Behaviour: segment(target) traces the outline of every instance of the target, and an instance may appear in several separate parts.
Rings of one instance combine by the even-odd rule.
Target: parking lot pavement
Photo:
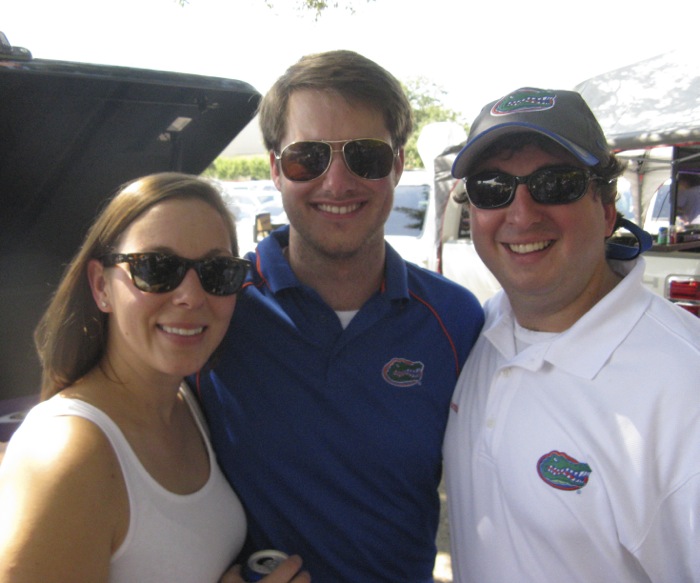
[[[453,583],[453,578],[451,565],[450,544],[448,516],[446,502],[446,496],[444,486],[442,482],[439,490],[441,503],[440,522],[437,538],[437,547],[438,551],[433,575],[436,583]]]

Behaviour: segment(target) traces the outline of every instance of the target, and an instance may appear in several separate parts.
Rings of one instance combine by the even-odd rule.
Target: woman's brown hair
[[[162,201],[175,198],[200,200],[212,206],[222,217],[230,236],[233,256],[239,256],[234,221],[218,189],[213,183],[197,177],[179,173],[158,173],[134,180],[121,188],[99,215],[88,231],[82,245],[66,269],[56,291],[34,333],[35,342],[42,367],[41,400],[47,399],[76,382],[99,363],[104,353],[107,334],[108,315],[99,310],[93,298],[87,275],[88,262],[114,250],[120,237],[127,227],[148,209]]]

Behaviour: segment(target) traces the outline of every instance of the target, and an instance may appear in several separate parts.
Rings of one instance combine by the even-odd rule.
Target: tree
[[[375,0],[333,0],[329,1],[325,0],[296,0],[297,9],[301,11],[307,10],[315,12],[315,18],[317,19],[321,16],[323,12],[330,8],[335,9],[342,8],[352,13],[355,13],[355,4],[359,1],[363,1],[367,3],[375,1]],[[275,0],[263,0],[267,5],[268,7],[273,8]]]
[[[269,159],[267,155],[259,155],[255,156],[217,157],[203,173],[203,175],[216,178],[223,180],[265,180],[270,178],[270,174]]]
[[[468,131],[468,125],[463,116],[445,106],[442,100],[447,93],[434,83],[422,77],[417,77],[409,80],[402,84],[413,110],[414,120],[414,130],[405,147],[405,169],[414,169],[423,167],[417,148],[416,143],[422,129],[428,123],[440,121],[452,121],[462,124]],[[269,160],[267,155],[262,156],[227,158],[217,158],[214,162],[206,171],[206,175],[228,180],[236,180],[265,179],[269,178]]]
[[[296,9],[300,11],[313,11],[315,14],[315,19],[318,20],[325,11],[329,9],[344,9],[352,13],[355,13],[355,5],[360,2],[369,3],[376,0],[295,0],[296,4]],[[285,2],[288,0],[259,0],[266,4],[270,9],[274,8],[276,1]],[[184,7],[191,2],[197,0],[176,0],[179,5]]]
[[[407,169],[423,167],[416,145],[417,140],[423,127],[428,123],[442,121],[452,121],[462,125],[468,130],[468,124],[462,115],[447,107],[443,103],[443,99],[446,94],[445,90],[423,77],[409,79],[403,86],[414,113],[414,130],[405,147],[405,165]]]

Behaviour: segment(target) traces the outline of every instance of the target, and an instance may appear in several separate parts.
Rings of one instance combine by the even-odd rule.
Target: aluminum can
[[[663,226],[659,228],[658,235],[657,244],[661,245],[668,244],[669,240],[669,236],[668,238],[669,232],[668,227],[663,227]]]
[[[677,242],[677,226],[675,225],[670,225],[668,229],[668,243],[671,244],[676,244]]]
[[[252,583],[259,581],[264,577],[274,571],[282,562],[288,558],[288,555],[280,551],[269,549],[259,551],[252,554],[248,559],[244,569],[244,581]]]

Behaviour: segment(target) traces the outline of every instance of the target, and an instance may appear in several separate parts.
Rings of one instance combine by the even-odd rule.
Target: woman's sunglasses
[[[586,169],[576,167],[560,166],[540,169],[527,176],[514,176],[504,172],[494,171],[486,171],[469,177],[465,180],[467,193],[470,203],[480,209],[495,209],[508,206],[513,201],[518,184],[526,184],[533,199],[539,203],[549,205],[558,205],[571,203],[583,197],[591,180],[601,180]]]
[[[218,296],[232,295],[240,290],[251,265],[249,261],[239,258],[221,256],[199,260],[190,260],[171,254],[149,252],[147,253],[117,254],[105,255],[99,259],[105,267],[113,267],[121,263],[128,263],[132,280],[136,288],[144,292],[153,293],[165,293],[176,289],[182,282],[190,269],[195,269],[203,289],[207,293]]]
[[[296,182],[305,182],[313,180],[323,175],[330,166],[334,152],[342,152],[345,164],[349,171],[361,178],[371,180],[378,180],[390,175],[396,154],[390,144],[382,140],[371,138],[331,141],[301,141],[290,143],[279,154],[275,152],[275,158],[279,160],[282,172],[288,180]],[[331,144],[342,144],[341,149],[334,149]]]

